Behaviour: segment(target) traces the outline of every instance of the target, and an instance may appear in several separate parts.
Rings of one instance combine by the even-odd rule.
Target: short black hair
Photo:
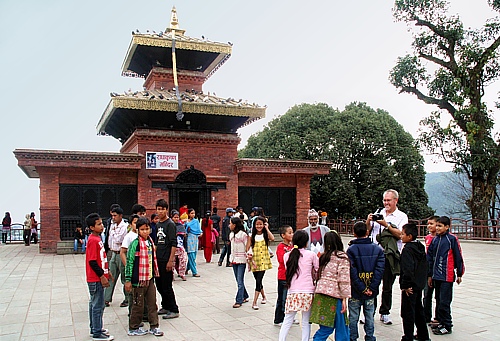
[[[149,226],[150,224],[149,219],[145,217],[139,217],[139,218],[136,223],[136,228],[138,231],[140,227],[144,225],[148,225]]]
[[[123,215],[123,209],[119,206],[117,206],[112,209],[111,210],[112,213],[117,213],[115,214]]]
[[[427,220],[428,221],[432,220],[436,222],[438,222],[440,217],[441,216],[434,215],[430,216]]]
[[[283,225],[282,227],[281,225],[279,232],[282,237],[286,232],[289,229],[287,228],[292,228],[292,232],[293,230],[293,228],[289,225]]]
[[[132,214],[136,214],[140,212],[143,213],[141,212],[146,212],[146,210],[145,206],[144,206],[140,204],[134,204],[132,207],[131,212],[132,210]]]
[[[168,204],[166,200],[164,199],[160,199],[156,201],[156,203],[155,207],[160,207],[164,208],[168,210],[169,205]]]
[[[441,223],[446,226],[451,226],[451,221],[449,217],[447,216],[441,216],[438,221],[440,223]]]
[[[111,212],[114,208],[119,207],[120,207],[120,205],[116,203],[115,203],[110,206],[110,210]]]
[[[355,223],[353,227],[353,230],[356,237],[366,237],[367,233],[367,230],[366,223],[360,221],[356,223]]]
[[[408,223],[404,225],[403,225],[402,229],[407,236],[411,235],[412,237],[412,241],[416,240],[418,236],[418,229],[415,223]]]
[[[95,227],[96,221],[100,220],[101,218],[98,213],[90,213],[85,219],[85,221],[88,227]]]

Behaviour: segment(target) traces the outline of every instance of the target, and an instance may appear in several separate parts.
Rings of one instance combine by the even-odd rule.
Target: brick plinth
[[[144,87],[149,90],[154,89],[159,89],[163,88],[169,90],[175,87],[173,72],[173,70],[159,67],[154,67],[145,80]],[[201,72],[181,70],[178,70],[177,74],[177,78],[180,91],[193,90],[201,92],[203,84],[206,80],[205,75]]]
[[[57,242],[60,241],[59,214],[59,179],[60,169],[48,168],[43,168],[41,167],[37,169],[40,176],[40,244],[39,249],[41,253],[56,253]]]

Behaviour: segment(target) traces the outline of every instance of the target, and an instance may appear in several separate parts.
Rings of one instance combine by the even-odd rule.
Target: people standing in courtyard
[[[321,325],[313,337],[313,341],[326,341],[331,334],[335,331],[335,341],[349,341],[349,331],[347,315],[347,299],[351,297],[350,274],[350,262],[344,250],[342,241],[339,235],[332,231],[325,234],[324,239],[324,252],[319,259],[319,267],[316,286],[311,311],[310,322]]]
[[[187,255],[186,250],[184,244],[186,237],[187,239],[186,233],[186,229],[184,225],[180,221],[180,217],[178,211],[174,209],[171,212],[170,216],[174,223],[176,227],[177,247],[176,247],[174,263],[174,267],[177,272],[178,276],[184,281],[186,281],[185,273],[187,266]]]
[[[451,224],[449,217],[445,216],[441,216],[437,222],[436,231],[437,234],[430,245],[427,253],[428,269],[428,283],[429,287],[434,287],[436,295],[437,317],[439,325],[432,328],[432,332],[437,335],[451,334],[453,326],[451,312],[451,305],[453,294],[453,284],[455,280],[458,285],[462,282],[462,278],[465,268],[460,245],[458,238],[449,232]]]
[[[123,220],[123,209],[119,206],[112,208],[111,212],[112,222],[108,232],[108,243],[110,251],[112,254],[109,260],[109,268],[112,276],[109,287],[105,288],[105,305],[109,306],[113,299],[114,290],[119,277],[123,285],[125,284],[124,272],[125,268],[120,257],[121,246],[124,238],[127,233],[128,224]],[[128,304],[127,297],[126,296],[122,302]],[[124,294],[125,290],[123,290]]]
[[[309,239],[308,246],[307,244],[307,249],[313,251],[319,256],[324,250],[323,241],[324,235],[331,230],[327,226],[319,225],[319,215],[314,209],[310,209],[308,213],[308,219],[309,225],[303,229],[308,235]]]
[[[387,325],[393,324],[390,315],[390,310],[392,306],[392,289],[395,279],[399,272],[399,255],[402,249],[401,233],[403,225],[409,222],[406,214],[398,209],[397,205],[400,196],[396,190],[390,189],[384,192],[383,197],[383,202],[384,208],[379,212],[382,216],[382,219],[374,221],[372,218],[374,214],[369,214],[366,221],[367,228],[371,237],[372,242],[381,244],[377,237],[378,235],[382,236],[388,234],[392,235],[397,241],[397,250],[385,250],[386,258],[384,274],[382,284],[382,292],[381,303],[379,311],[380,315],[380,321]]]
[[[129,318],[129,336],[140,336],[149,333],[159,337],[165,334],[159,329],[159,323],[156,300],[156,290],[153,278],[159,278],[159,273],[156,255],[153,242],[149,235],[150,231],[148,218],[141,217],[136,221],[136,226],[139,236],[131,242],[127,251],[127,258],[125,274],[125,291],[131,293],[133,303]],[[147,305],[148,319],[150,326],[149,332],[140,327],[143,316],[144,310]]]
[[[213,254],[216,254],[214,253],[220,254],[220,239],[219,237],[221,232],[220,227],[221,217],[217,214],[218,210],[215,206],[212,211],[213,211],[213,213],[210,218],[213,222],[213,225],[216,231],[217,231],[217,235],[215,239],[215,246],[213,250]]]
[[[232,252],[230,256],[230,259],[237,284],[237,292],[233,306],[233,308],[239,308],[243,303],[248,302],[249,295],[245,287],[244,278],[246,270],[247,261],[246,254],[246,247],[248,239],[248,235],[246,232],[241,219],[237,217],[232,217],[230,221],[230,233],[229,237],[232,248]]]
[[[127,253],[130,245],[134,240],[138,238],[138,235],[136,225],[137,222],[140,217],[136,214],[132,214],[129,218],[130,222],[127,229],[128,231],[123,240],[120,251],[120,258],[125,268],[126,268],[127,264]],[[126,297],[127,304],[125,304],[125,301],[120,304],[120,307],[128,307],[129,317],[132,309],[133,298],[130,292],[125,291],[124,293]]]
[[[254,227],[252,231],[251,238],[248,240],[246,249],[251,270],[256,282],[255,291],[252,307],[255,311],[259,309],[258,302],[259,295],[262,295],[261,304],[267,304],[267,298],[264,291],[263,284],[263,278],[266,270],[268,270],[272,268],[271,258],[269,252],[269,248],[270,242],[274,241],[274,236],[270,231],[266,218],[260,216],[254,219]]]
[[[278,325],[281,326],[284,319],[285,313],[285,305],[287,293],[286,276],[286,270],[284,260],[284,255],[289,252],[293,249],[292,239],[294,233],[292,227],[288,225],[285,225],[280,228],[280,234],[283,241],[277,246],[275,254],[276,254],[278,263],[278,270],[277,277],[278,281],[277,294],[277,299],[274,318],[274,325]]]
[[[401,239],[404,245],[401,255],[400,270],[400,278],[399,280],[401,292],[401,313],[404,334],[401,341],[414,341],[414,326],[417,329],[416,340],[425,341],[429,340],[429,334],[426,323],[422,299],[422,290],[424,289],[427,277],[427,263],[425,249],[424,245],[417,240],[418,234],[418,230],[416,224],[404,224],[402,231],[402,235]]]
[[[188,211],[188,222],[186,223],[187,241],[187,248],[188,262],[185,274],[187,275],[190,269],[193,277],[201,277],[198,273],[196,262],[196,258],[198,249],[198,239],[202,232],[199,220],[195,218],[196,213],[194,209],[190,208]]]
[[[204,257],[207,263],[210,263],[212,258],[212,251],[213,247],[212,240],[212,234],[213,236],[212,230],[214,229],[213,222],[210,217],[212,211],[207,210],[203,219],[201,223],[202,235],[201,239],[202,243],[202,247],[204,251]]]
[[[223,242],[223,248],[220,254],[220,257],[218,262],[218,266],[222,266],[225,257],[227,256],[226,267],[230,267],[230,261],[231,247],[229,239],[229,232],[230,234],[229,226],[230,220],[234,212],[233,208],[226,208],[226,215],[222,221],[221,232],[221,238]]]
[[[30,214],[26,214],[25,217],[25,219],[23,225],[23,238],[25,246],[29,246],[30,245],[31,231],[31,221]]]
[[[301,311],[302,317],[302,334],[301,341],[309,341],[311,326],[309,322],[311,312],[311,305],[314,294],[316,277],[319,266],[319,261],[317,255],[313,252],[306,249],[309,240],[307,232],[298,229],[293,236],[293,250],[283,256],[286,268],[286,282],[288,289],[285,307],[285,316],[279,334],[279,341],[285,341],[297,313]]]
[[[87,248],[85,265],[86,271],[86,278],[90,295],[89,306],[90,333],[92,334],[93,340],[98,340],[109,341],[115,338],[109,334],[108,330],[103,328],[104,296],[104,288],[109,287],[109,282],[110,274],[108,268],[106,253],[100,235],[104,228],[100,216],[96,213],[92,213],[87,216],[85,220],[87,225],[91,231]]]
[[[38,223],[35,218],[35,213],[33,212],[32,211],[30,215],[31,223],[31,242],[34,242],[32,243],[37,244],[38,238],[38,230],[37,232]]]
[[[348,301],[349,317],[350,340],[354,341],[358,339],[358,324],[360,313],[362,307],[365,318],[364,328],[366,341],[375,341],[374,330],[375,300],[378,294],[385,267],[385,259],[383,251],[381,247],[373,243],[367,236],[367,225],[363,222],[358,222],[354,224],[353,230],[356,239],[352,240],[346,252],[351,263],[350,269],[351,289],[351,297]]]
[[[432,304],[434,293],[434,287],[429,287],[427,281],[426,282],[424,293],[424,307],[425,321],[432,326],[440,325],[436,318],[437,314],[437,307],[435,307],[434,314],[434,318],[432,318]],[[427,221],[427,228],[428,234],[424,237],[425,243],[426,253],[432,241],[436,235],[436,229],[437,223],[440,217],[438,216],[430,216]]]
[[[156,203],[156,210],[159,220],[157,224],[157,250],[157,254],[159,273],[159,278],[155,279],[157,289],[161,297],[161,307],[158,312],[159,315],[164,315],[163,319],[179,318],[179,309],[176,303],[175,294],[173,288],[173,276],[174,262],[177,244],[176,231],[175,223],[168,217],[168,203],[163,199],[159,199]]]
[[[10,212],[5,212],[5,215],[2,221],[2,243],[6,245],[8,233],[10,233],[11,225],[11,219]]]

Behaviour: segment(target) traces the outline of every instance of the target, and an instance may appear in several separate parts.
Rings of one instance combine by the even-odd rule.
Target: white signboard
[[[146,152],[146,169],[163,169],[178,170],[178,153],[158,152]]]

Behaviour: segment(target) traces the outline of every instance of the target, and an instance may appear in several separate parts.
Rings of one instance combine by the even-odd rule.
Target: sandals
[[[250,302],[249,301],[248,297],[247,299],[244,299],[243,302],[244,303]]]
[[[259,310],[258,304],[257,306],[256,304],[252,306],[252,309],[255,310]]]
[[[200,275],[198,274],[193,274],[192,277],[200,277]]]
[[[234,303],[232,307],[235,308],[240,308],[241,306],[241,304],[235,303],[235,305]]]
[[[266,298],[265,298],[261,300],[261,304],[266,304],[267,302]]]

